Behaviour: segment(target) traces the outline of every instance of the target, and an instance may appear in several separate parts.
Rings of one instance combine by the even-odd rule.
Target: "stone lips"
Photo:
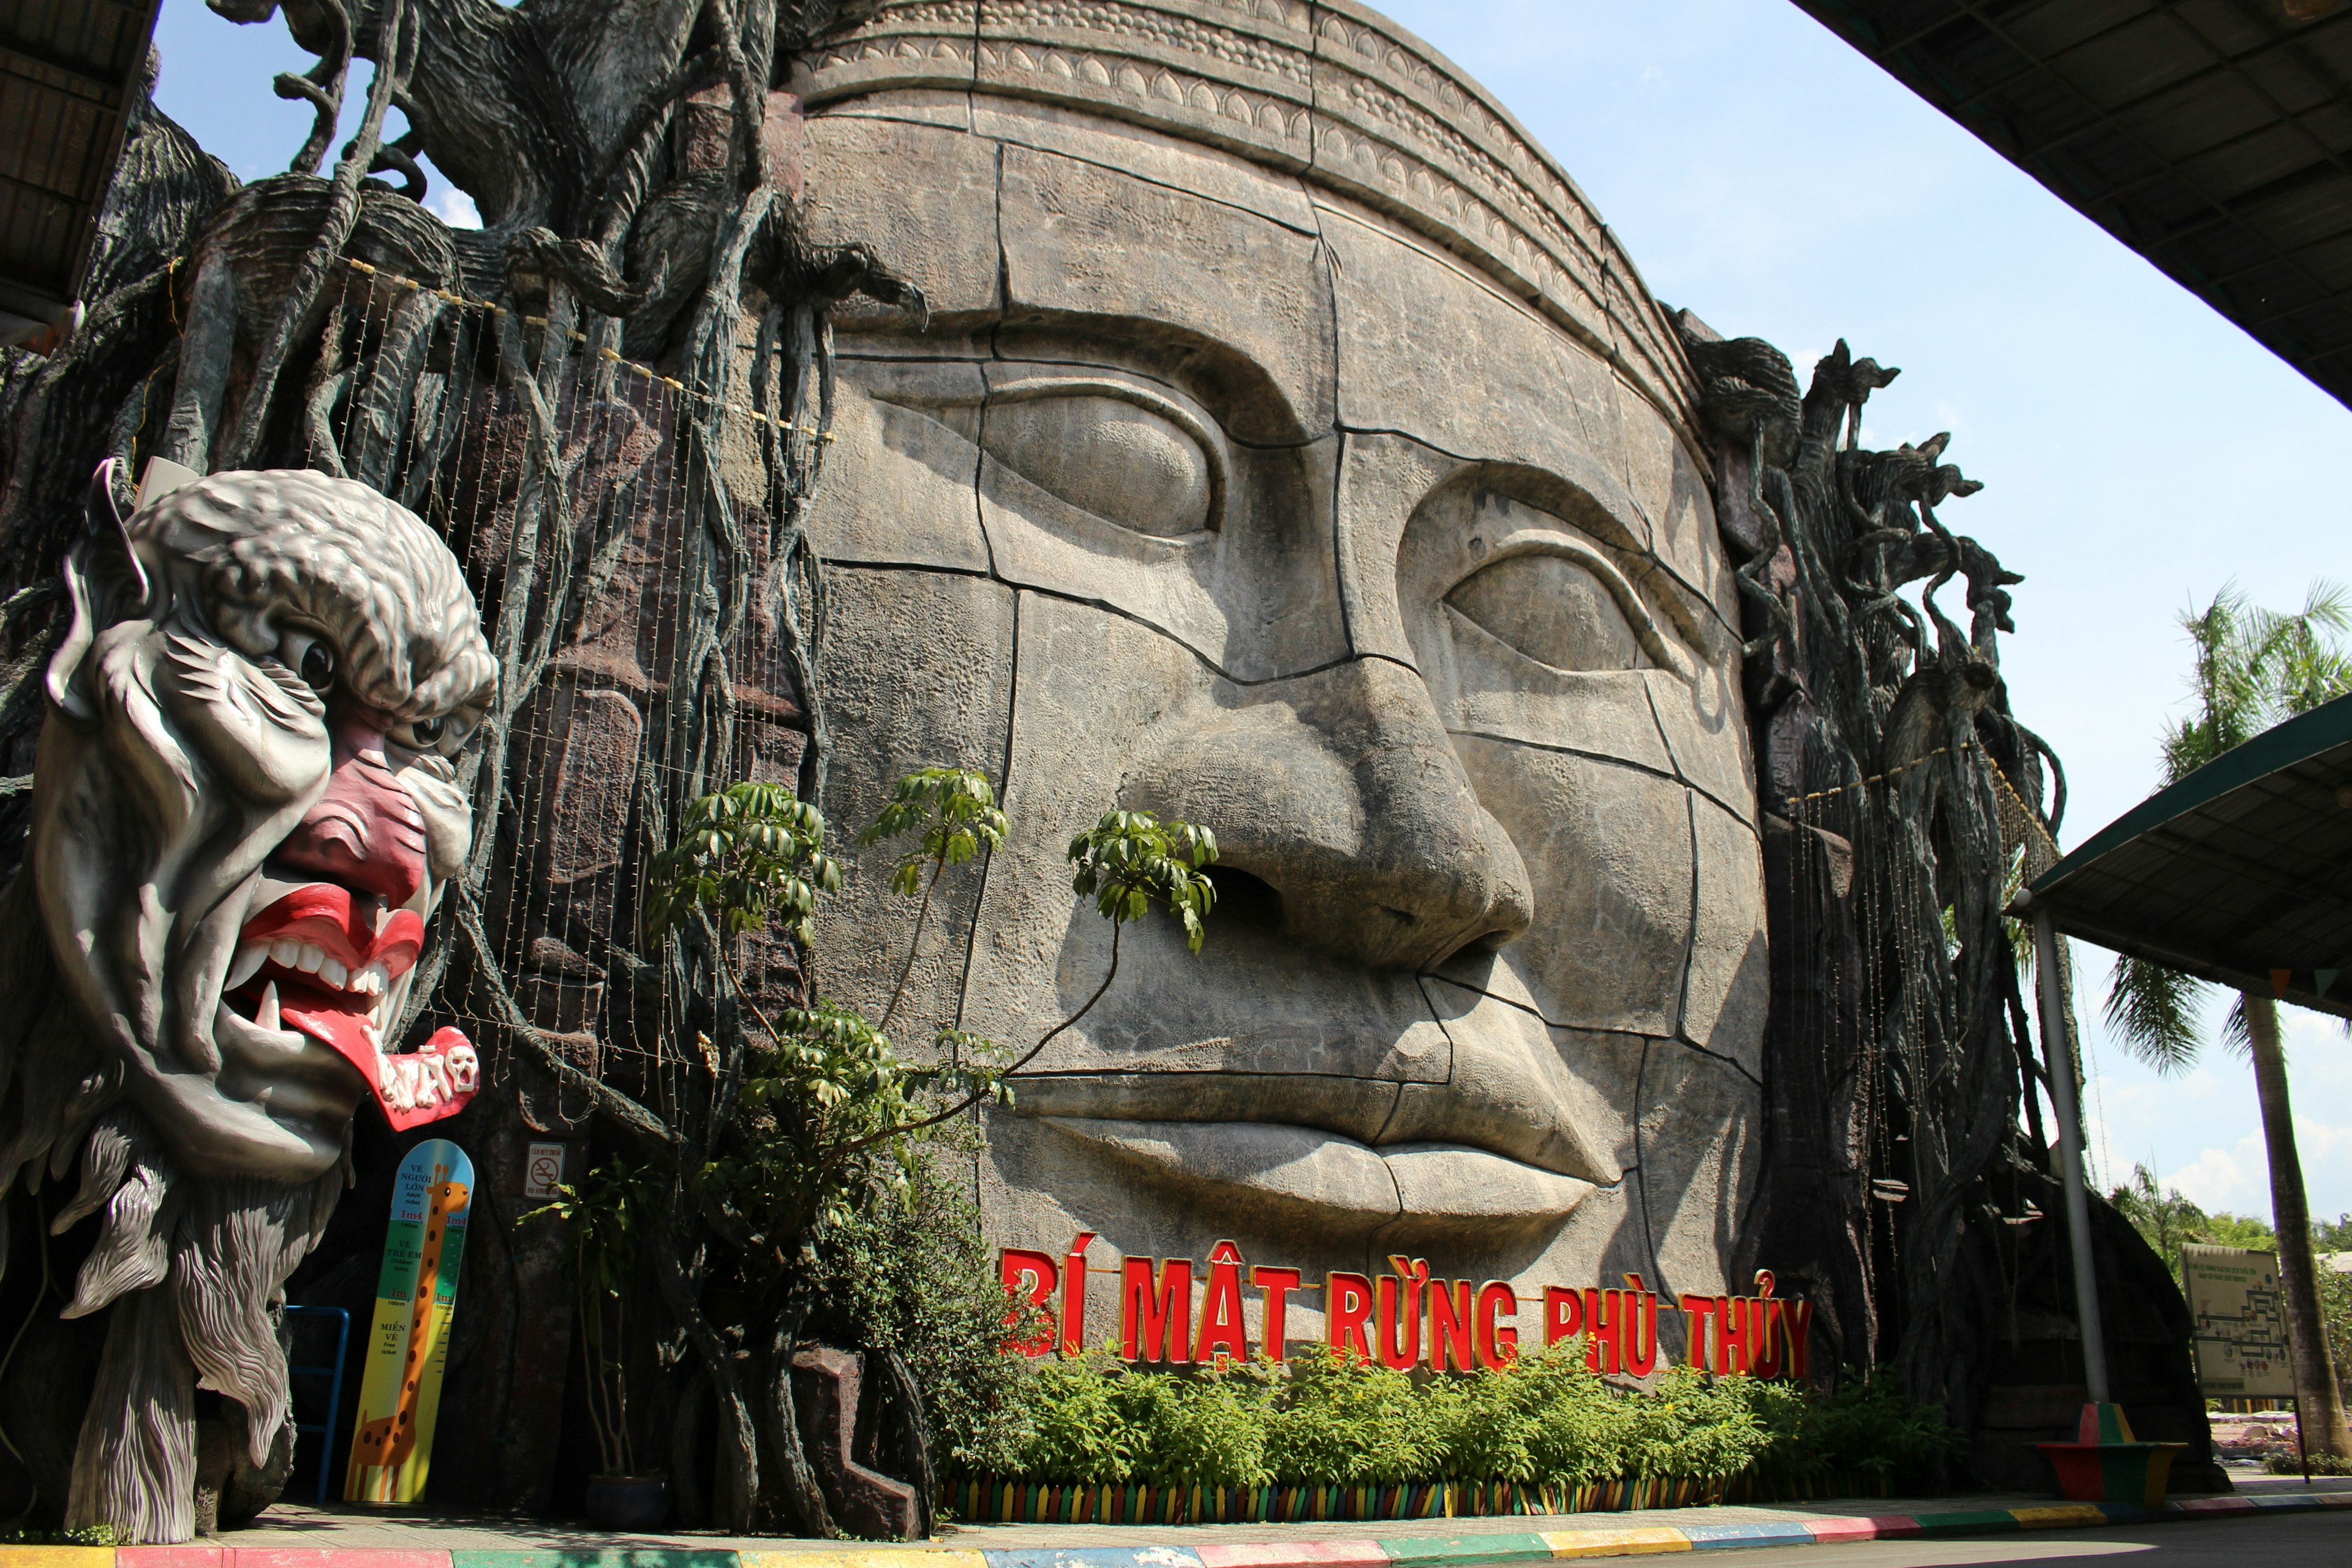
[[[813,110],[857,95],[929,89],[977,92],[1068,105],[1225,149],[1347,194],[1436,240],[1560,324],[1621,373],[1685,434],[1697,431],[1696,384],[1663,311],[1586,196],[1497,101],[1408,30],[1344,0],[941,0],[890,5],[869,23],[829,39],[797,61],[792,86]]]

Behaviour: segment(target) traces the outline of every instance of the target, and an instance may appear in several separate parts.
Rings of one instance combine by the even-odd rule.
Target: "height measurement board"
[[[2203,1394],[2209,1397],[2293,1397],[2295,1394],[2291,1349],[2276,1257],[2273,1253],[2206,1245],[2186,1245],[2181,1248],[2184,1292],[2190,1310],[2196,1365]]]
[[[470,1160],[455,1142],[437,1139],[420,1143],[404,1160],[397,1174],[344,1494],[347,1501],[406,1504],[420,1500],[425,1484],[474,1180]]]

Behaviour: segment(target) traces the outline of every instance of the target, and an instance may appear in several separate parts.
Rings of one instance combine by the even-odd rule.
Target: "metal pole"
[[[2057,939],[2047,910],[2033,911],[2037,984],[2044,1049],[2060,1135],[2061,1165],[2089,1403],[2110,1403],[2106,1360],[2089,1225],[2087,1193],[2084,1173],[2082,1131],[2076,1092],[2076,1073],[2060,988]]]

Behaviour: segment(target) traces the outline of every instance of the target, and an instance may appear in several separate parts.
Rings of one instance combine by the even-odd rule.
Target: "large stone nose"
[[[1278,895],[1284,934],[1349,960],[1379,966],[1423,967],[1472,945],[1500,946],[1524,933],[1533,917],[1530,878],[1513,843],[1476,798],[1418,675],[1385,659],[1359,659],[1314,675],[1249,690],[1246,702],[1176,729],[1171,744],[1129,784],[1130,804],[1205,824],[1219,836],[1222,867],[1255,875]]]
[[[427,874],[425,823],[416,803],[398,781],[385,756],[383,720],[359,706],[338,700],[330,707],[329,720],[334,763],[326,792],[271,858],[285,867],[380,895],[394,908],[407,904],[424,885]]]

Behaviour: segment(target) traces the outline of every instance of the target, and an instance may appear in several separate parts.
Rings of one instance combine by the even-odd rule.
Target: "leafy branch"
[[[992,852],[1001,845],[1008,822],[984,773],[965,770],[927,766],[900,779],[893,798],[857,840],[867,847],[919,827],[922,830],[917,846],[906,852],[890,877],[889,887],[905,897],[920,889],[921,900],[907,958],[877,1026],[887,1030],[905,993],[920,948],[937,884],[947,868],[970,863],[983,847]]]
[[[1003,1045],[944,1026],[932,1035],[940,1059],[927,1067],[902,1061],[883,1026],[825,998],[769,1017],[742,984],[730,940],[771,928],[808,942],[819,898],[842,886],[841,867],[824,852],[824,818],[782,785],[739,784],[698,800],[683,817],[677,844],[656,858],[646,923],[656,939],[705,918],[720,931],[719,961],[730,984],[766,1038],[753,1044],[739,1100],[744,1118],[732,1151],[706,1166],[702,1184],[722,1231],[785,1269],[787,1253],[852,1212],[858,1191],[873,1182],[902,1188],[915,1156],[912,1141],[983,1102],[1011,1103],[1010,1079],[1100,1003],[1118,975],[1122,929],[1160,907],[1183,928],[1190,951],[1199,952],[1216,890],[1203,870],[1218,855],[1211,829],[1144,813],[1110,810],[1068,844],[1076,892],[1090,897],[1114,929],[1108,972],[1088,999],[1007,1065]],[[890,874],[893,891],[922,899],[908,957],[884,1015],[885,1024],[902,1002],[939,878],[1001,846],[1008,824],[983,773],[929,767],[902,778],[891,801],[858,842],[870,845],[911,833],[919,835]],[[877,1163],[858,1158],[887,1143],[891,1158]]]

